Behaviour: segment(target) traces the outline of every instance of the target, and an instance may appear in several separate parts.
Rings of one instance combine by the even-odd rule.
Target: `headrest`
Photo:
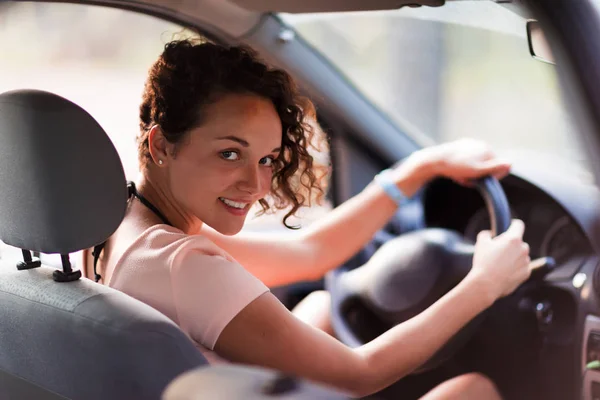
[[[11,246],[46,253],[66,254],[91,247],[106,240],[118,227],[125,214],[127,193],[124,171],[115,147],[99,124],[83,109],[70,101],[51,93],[34,90],[18,90],[0,94],[0,240]]]

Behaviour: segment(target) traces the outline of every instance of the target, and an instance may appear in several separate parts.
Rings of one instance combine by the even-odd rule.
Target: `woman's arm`
[[[430,357],[463,326],[497,299],[510,292],[529,275],[528,248],[522,243],[523,223],[514,223],[510,230],[494,239],[482,236],[478,242],[473,270],[465,279],[445,296],[419,315],[393,328],[381,336],[357,349],[350,349],[330,336],[298,320],[270,294],[264,294],[245,308],[228,324],[219,337],[215,348],[218,353],[232,361],[272,368],[307,379],[330,385],[357,395],[362,396],[378,391],[413,371]]]
[[[254,275],[271,287],[306,280],[316,280],[323,276],[326,272],[343,264],[361,249],[389,220],[397,210],[396,205],[377,184],[371,184],[360,193],[328,213],[325,217],[299,232],[284,236],[250,233],[241,233],[235,236],[225,236],[207,227],[203,227],[203,233],[231,255]],[[462,140],[421,150],[413,154],[393,171],[393,179],[404,194],[409,197],[435,176],[445,176],[464,183],[469,179],[490,174],[502,176],[509,172],[510,164],[496,158],[489,148],[481,142],[469,140]]]
[[[371,184],[360,193],[328,213],[325,217],[299,232],[292,232],[288,235],[275,234],[243,233],[233,236],[225,236],[205,226],[202,232],[231,255],[254,275],[270,286],[276,286],[304,280],[312,280],[319,279],[328,271],[341,265],[363,247],[373,236],[396,212],[397,206],[378,185]],[[418,159],[409,159],[397,172],[398,187],[408,196],[414,194],[430,177],[434,167]]]
[[[476,281],[466,280],[420,315],[395,327],[366,345],[354,350],[346,346],[329,335],[297,319],[270,293],[264,294],[239,313],[220,335],[215,349],[217,353],[234,362],[271,368],[317,382],[323,383],[358,396],[365,396],[385,388],[417,368],[430,357],[464,325],[492,303]],[[453,318],[446,318],[451,313]]]

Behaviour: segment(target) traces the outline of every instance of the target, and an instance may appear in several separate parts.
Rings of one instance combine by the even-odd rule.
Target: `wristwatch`
[[[391,177],[391,170],[385,169],[378,173],[374,178],[374,180],[395,203],[399,206],[404,203],[407,198],[404,194],[398,187]]]

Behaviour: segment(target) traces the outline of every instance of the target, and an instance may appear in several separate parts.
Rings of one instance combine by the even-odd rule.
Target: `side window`
[[[11,57],[4,57],[0,66],[0,92],[15,89],[31,88],[50,91],[66,98],[81,106],[95,118],[108,134],[119,152],[128,178],[135,179],[138,173],[135,138],[138,131],[138,111],[144,83],[148,69],[162,51],[164,44],[171,40],[196,35],[178,25],[153,17],[128,11],[104,7],[78,4],[12,2],[2,7],[0,30],[0,53]]]
[[[161,52],[168,41],[200,36],[181,26],[158,18],[124,10],[83,4],[53,3],[8,2],[0,4],[0,54],[4,55],[0,64],[0,93],[10,90],[30,88],[50,91],[66,98],[81,106],[95,118],[108,134],[118,151],[128,179],[136,180],[139,174],[138,167],[136,137],[139,129],[138,118],[143,86],[149,68]],[[249,229],[260,230],[280,229],[283,212],[273,215],[267,215],[249,220]],[[305,226],[327,208],[313,207],[304,211],[301,225]],[[0,243],[0,258],[21,258],[21,252]],[[315,154],[319,157],[327,158],[329,154]]]

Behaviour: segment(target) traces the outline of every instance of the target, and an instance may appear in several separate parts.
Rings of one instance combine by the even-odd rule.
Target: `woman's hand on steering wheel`
[[[407,161],[413,164],[429,166],[429,179],[440,176],[452,179],[460,184],[469,186],[471,180],[480,177],[490,175],[500,179],[508,174],[511,166],[510,162],[497,157],[488,145],[484,142],[473,139],[461,139],[456,141],[441,144],[423,149],[414,153]]]
[[[357,347],[367,342],[369,337],[361,336],[347,315],[358,304],[364,304],[380,323],[380,334],[387,327],[398,325],[421,313],[467,278],[470,282],[468,288],[477,288],[477,295],[485,298],[476,299],[490,305],[499,298],[511,292],[529,276],[529,248],[523,241],[523,222],[512,222],[508,200],[498,180],[509,172],[510,164],[496,157],[486,144],[473,140],[460,140],[417,151],[392,171],[399,189],[409,197],[430,179],[441,176],[465,184],[472,184],[481,195],[489,214],[492,230],[497,238],[491,239],[492,233],[483,233],[474,248],[470,240],[453,230],[438,228],[427,228],[407,233],[389,241],[376,252],[366,264],[353,270],[341,269],[328,273],[325,286],[331,295],[331,322],[336,335],[346,345]],[[478,316],[462,328],[432,357],[417,370],[421,372],[437,367],[460,349],[475,332],[483,318]]]
[[[487,292],[493,296],[492,301],[510,294],[522,283],[528,279],[531,273],[530,264],[529,245],[523,241],[524,225],[521,220],[513,220],[509,230],[493,238],[490,231],[483,231],[478,234],[473,260],[473,266],[467,277],[478,280],[480,284],[484,285],[488,288]]]

